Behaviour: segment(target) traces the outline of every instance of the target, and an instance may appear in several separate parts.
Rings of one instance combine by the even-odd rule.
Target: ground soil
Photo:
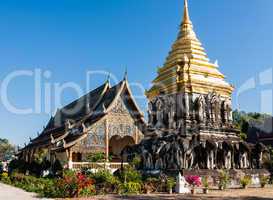
[[[268,187],[264,188],[259,188],[237,189],[231,189],[223,191],[218,190],[214,190],[210,191],[210,193],[206,195],[202,194],[190,195],[176,195],[158,194],[148,195],[126,196],[117,196],[113,195],[99,196],[92,198],[88,198],[88,200],[273,200],[273,187]],[[82,199],[80,200],[84,200],[86,199]]]
[[[237,189],[231,189],[223,191],[217,190],[211,190],[209,194],[205,195],[204,194],[188,195],[175,195],[161,194],[143,195],[121,196],[113,195],[99,196],[88,198],[82,198],[79,200],[273,200],[273,186],[269,186],[265,188],[259,188]],[[29,200],[40,199],[36,195],[32,193],[28,193],[20,189],[0,183],[0,200]],[[72,199],[75,200],[77,199]]]

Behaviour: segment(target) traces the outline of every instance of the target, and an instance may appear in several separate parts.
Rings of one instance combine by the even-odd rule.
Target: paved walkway
[[[35,200],[40,199],[36,197],[37,195],[33,193],[29,193],[17,188],[7,185],[0,183],[0,200]]]

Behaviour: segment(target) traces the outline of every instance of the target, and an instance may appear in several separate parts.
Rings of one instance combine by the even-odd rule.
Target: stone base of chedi
[[[227,136],[220,136],[215,138],[211,137],[205,137],[201,134],[198,134],[190,136],[183,136],[172,134],[159,137],[157,136],[144,139],[141,143],[135,146],[127,147],[123,152],[123,157],[128,160],[132,159],[136,156],[141,156],[141,169],[148,171],[170,171],[191,170],[208,169],[212,170],[221,169],[261,169],[263,162],[263,154],[267,149],[261,144],[252,145],[238,140],[236,141],[230,141]]]

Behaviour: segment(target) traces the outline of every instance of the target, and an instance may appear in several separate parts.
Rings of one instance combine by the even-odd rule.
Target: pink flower
[[[197,186],[197,187],[201,186],[202,182],[201,184],[201,177],[197,176],[186,176],[185,178],[188,183],[192,186],[194,187]]]

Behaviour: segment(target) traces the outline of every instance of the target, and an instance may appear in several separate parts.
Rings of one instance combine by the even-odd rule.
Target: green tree
[[[249,135],[249,134],[253,134],[250,132],[251,127],[256,127],[263,126],[267,118],[268,120],[269,118],[273,117],[266,114],[256,113],[247,113],[243,111],[241,111],[235,110],[233,113],[233,117],[234,123],[236,126],[240,131],[240,136],[242,140],[246,140]]]
[[[4,160],[11,159],[15,152],[15,147],[9,143],[10,142],[6,139],[1,139],[0,137],[0,162],[2,159],[2,161]]]

